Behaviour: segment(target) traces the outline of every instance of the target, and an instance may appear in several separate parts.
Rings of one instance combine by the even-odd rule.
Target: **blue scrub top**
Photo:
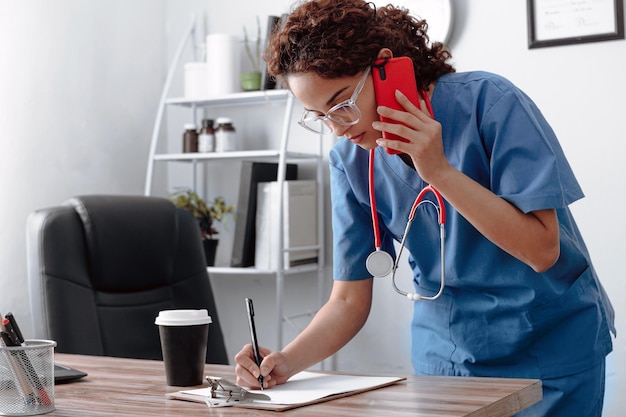
[[[415,303],[412,325],[412,362],[416,373],[541,378],[562,376],[588,369],[602,360],[613,349],[609,330],[614,331],[613,309],[594,271],[588,251],[567,205],[584,197],[554,133],[536,106],[525,94],[504,78],[485,72],[447,74],[438,79],[432,99],[435,118],[441,123],[444,151],[450,164],[524,212],[553,208],[557,210],[560,228],[560,259],[545,273],[537,273],[528,266],[497,247],[483,236],[446,202],[446,288],[443,296],[435,301],[419,301]],[[342,138],[330,152],[333,239],[334,243],[334,280],[359,280],[371,277],[365,267],[365,260],[374,248],[367,177],[368,152]],[[382,148],[376,148],[375,186],[383,249],[395,254],[392,240],[401,241],[412,202],[426,183],[397,156],[386,154]],[[416,292],[426,295],[436,294],[440,284],[439,228],[435,208],[426,203],[419,207],[406,243]]]

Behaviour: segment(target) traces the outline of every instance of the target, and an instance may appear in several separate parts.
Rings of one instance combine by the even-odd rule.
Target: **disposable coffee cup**
[[[193,386],[202,384],[207,347],[209,324],[213,322],[206,309],[198,310],[168,310],[160,311],[154,323],[159,326],[159,330],[167,384],[171,386]]]

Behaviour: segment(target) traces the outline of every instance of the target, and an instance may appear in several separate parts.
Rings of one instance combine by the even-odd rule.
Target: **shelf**
[[[151,139],[144,194],[151,195],[155,162],[171,162],[191,164],[191,189],[196,190],[198,171],[195,164],[201,163],[207,166],[220,161],[228,162],[247,160],[267,160],[278,163],[277,177],[279,184],[285,180],[287,163],[302,162],[306,164],[313,162],[316,166],[316,175],[318,199],[317,204],[317,231],[319,242],[314,249],[318,250],[318,262],[286,269],[259,269],[252,267],[239,267],[221,266],[207,267],[207,272],[212,276],[224,275],[231,277],[241,276],[248,279],[252,276],[273,277],[275,281],[276,293],[276,314],[277,342],[274,348],[279,349],[283,344],[283,313],[285,277],[298,274],[317,272],[318,294],[321,307],[324,282],[324,225],[323,178],[322,168],[323,158],[321,141],[317,143],[317,151],[313,153],[288,151],[293,109],[295,98],[289,90],[282,89],[235,93],[216,97],[195,98],[191,99],[186,97],[166,98],[184,47],[195,35],[195,18],[182,39],[170,66],[160,99]],[[227,107],[250,107],[252,106],[283,107],[282,130],[278,149],[245,150],[232,152],[188,153],[157,153],[164,117],[167,110],[177,113],[191,113],[195,119],[206,107],[222,108]],[[276,244],[280,251],[276,251],[276,265],[284,266],[282,252],[305,249],[301,248],[284,248],[282,228],[283,205],[279,203],[276,217],[279,225],[278,240]],[[182,112],[172,106],[184,107],[186,111]],[[257,111],[258,108],[248,108],[243,111]]]
[[[281,152],[280,150],[253,150],[251,151],[214,152],[201,153],[197,152],[189,153],[178,153],[158,154],[154,155],[154,160],[163,161],[179,161],[183,162],[207,160],[239,160],[259,158],[276,158],[280,156]],[[314,154],[287,152],[285,157],[288,159],[317,159],[321,156]]]
[[[274,275],[278,272],[275,270],[259,269],[251,267],[240,268],[225,266],[215,266],[211,267],[207,267],[207,271],[209,274],[232,275]],[[318,271],[319,265],[316,263],[289,268],[282,271],[283,275],[298,274],[309,272],[313,272]]]
[[[198,98],[194,99],[184,98],[171,98],[165,100],[165,104],[172,105],[177,105],[186,107],[199,106],[230,106],[253,105],[260,105],[272,102],[285,102],[291,94],[288,90],[280,89],[282,90],[270,90],[235,93],[215,98]]]

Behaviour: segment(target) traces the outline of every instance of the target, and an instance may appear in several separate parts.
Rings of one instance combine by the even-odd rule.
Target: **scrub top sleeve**
[[[332,210],[333,247],[333,271],[335,280],[358,280],[372,278],[366,269],[365,262],[367,257],[374,249],[374,240],[368,208],[363,206],[358,200],[355,195],[341,163],[333,163],[333,155],[331,151],[330,176],[330,183]]]
[[[491,186],[493,191],[526,213],[536,210],[564,207],[584,196],[554,132],[534,103],[519,90],[513,88],[507,91],[487,109],[480,128],[487,149],[490,153],[491,177]]]

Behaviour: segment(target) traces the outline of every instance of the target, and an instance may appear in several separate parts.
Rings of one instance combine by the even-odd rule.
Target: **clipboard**
[[[229,381],[222,379],[238,389],[243,400],[234,401],[218,404],[217,406],[230,406],[275,411],[283,411],[313,404],[324,402],[381,388],[406,380],[406,377],[353,375],[341,373],[332,373],[305,371],[295,375],[284,384],[263,391],[249,390],[239,387]],[[206,403],[211,406],[207,400],[211,395],[211,387],[205,388],[180,391],[166,394],[167,398],[172,399]],[[251,398],[244,399],[248,395],[262,395],[269,396],[270,400]],[[286,403],[279,398],[292,396],[293,400]],[[299,394],[292,395],[295,391]]]

